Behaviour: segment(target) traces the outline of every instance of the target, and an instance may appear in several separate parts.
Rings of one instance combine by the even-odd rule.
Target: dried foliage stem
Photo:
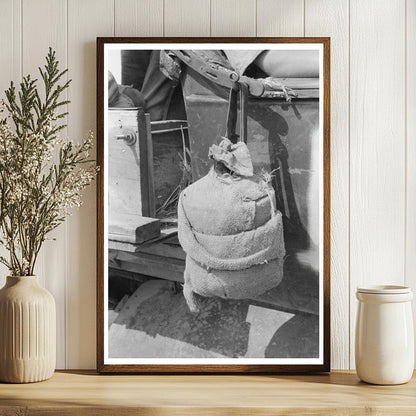
[[[94,179],[96,172],[96,166],[89,154],[93,144],[92,132],[79,145],[60,138],[59,132],[67,126],[61,121],[68,113],[60,110],[70,102],[59,98],[68,87],[71,81],[61,82],[67,70],[60,71],[55,52],[49,49],[44,69],[38,68],[43,82],[44,94],[39,93],[36,79],[31,79],[30,75],[23,78],[18,91],[12,82],[6,93],[6,102],[2,102],[0,108],[0,243],[9,251],[9,259],[0,255],[0,262],[7,266],[13,276],[33,275],[36,262],[41,248],[49,233],[61,224],[70,213],[72,207],[81,205],[81,193]]]

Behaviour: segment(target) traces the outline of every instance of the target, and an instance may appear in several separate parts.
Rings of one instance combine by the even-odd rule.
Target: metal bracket
[[[132,146],[136,143],[137,139],[137,134],[132,130],[126,130],[122,133],[124,134],[118,135],[116,136],[116,140],[124,140],[125,142],[128,146]]]

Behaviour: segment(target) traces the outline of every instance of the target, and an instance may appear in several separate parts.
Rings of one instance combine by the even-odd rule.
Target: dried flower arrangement
[[[10,271],[12,276],[31,276],[40,250],[49,233],[61,224],[69,214],[72,207],[80,206],[82,192],[92,181],[96,174],[96,164],[89,154],[93,144],[92,133],[79,144],[60,138],[59,132],[67,126],[59,122],[69,114],[61,109],[70,102],[60,98],[69,85],[70,81],[60,84],[68,70],[60,71],[54,50],[49,49],[44,68],[39,70],[44,86],[44,93],[40,94],[38,90],[37,81],[28,75],[23,78],[18,91],[12,82],[6,93],[7,102],[2,102],[0,108],[0,247],[4,246],[9,253],[9,260],[0,255],[0,260]]]

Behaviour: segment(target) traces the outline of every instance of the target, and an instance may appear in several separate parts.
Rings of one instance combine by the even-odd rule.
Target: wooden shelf
[[[361,415],[365,414],[386,415],[416,415],[416,376],[410,383],[399,386],[376,386],[360,383],[354,372],[336,372],[320,375],[225,376],[121,375],[98,375],[92,371],[59,371],[51,379],[41,383],[20,385],[0,384],[0,415],[90,415],[94,414],[123,416],[132,414],[139,415],[258,415],[268,416],[277,415]]]

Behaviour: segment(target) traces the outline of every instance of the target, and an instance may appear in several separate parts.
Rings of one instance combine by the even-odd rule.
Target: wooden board
[[[133,214],[119,214],[121,215],[114,216],[109,223],[109,240],[125,242],[135,244],[141,244],[151,239],[156,238],[160,235],[160,220]]]
[[[65,283],[66,299],[66,357],[65,368],[79,368],[94,367],[96,359],[95,317],[96,305],[96,226],[95,222],[96,208],[96,181],[84,191],[82,208],[74,211],[72,216],[68,218],[68,249],[66,267],[68,278]],[[68,55],[69,77],[73,79],[68,96],[71,101],[68,107],[68,134],[76,144],[91,130],[95,133],[96,121],[96,73],[95,44],[97,34],[111,36],[114,32],[114,7],[113,0],[68,0],[67,5],[68,33]],[[58,350],[62,348],[58,344]]]
[[[331,216],[331,361],[333,368],[349,368],[349,221],[349,87],[349,71],[348,4],[343,0],[315,0],[305,2],[305,14],[307,18],[305,25],[305,36],[330,36],[333,47],[331,49]]]
[[[149,180],[150,166],[148,147],[148,123],[143,109],[124,109],[110,108],[108,114],[108,159],[108,175],[109,201],[108,206],[110,223],[121,214],[149,216],[154,216],[153,189]]]
[[[257,0],[257,36],[304,36],[304,8],[305,0],[293,0],[289,1],[283,0]]]
[[[117,241],[109,241],[109,267],[118,270],[131,272],[140,275],[145,275],[171,281],[183,283],[183,277],[185,266],[185,254],[179,244],[156,243],[142,247],[128,243]],[[319,308],[318,285],[317,281],[297,267],[295,262],[287,261],[285,267],[284,278],[280,285],[251,300],[265,304],[281,310],[319,315]],[[134,274],[129,277],[134,280]]]
[[[56,372],[52,379],[42,383],[19,385],[0,384],[0,415],[28,415],[32,416],[49,415],[74,415],[81,416],[94,414],[107,415],[178,416],[203,415],[246,416],[252,415],[273,416],[348,416],[374,415],[385,416],[413,416],[416,412],[415,377],[410,383],[399,386],[377,386],[360,383],[355,373],[349,372],[334,372],[330,374],[310,375],[248,376],[199,376],[191,375],[183,376],[175,375],[168,376],[124,375],[100,376],[91,371],[72,371]]]
[[[255,36],[256,32],[256,0],[211,0],[211,17],[212,21],[211,26],[211,36],[222,36],[226,37],[239,36]]]
[[[357,304],[355,293],[358,286],[381,284],[404,285],[405,229],[405,117],[404,107],[405,99],[405,51],[404,47],[405,33],[405,1],[351,0],[350,5],[350,50],[352,54],[350,60],[350,211],[350,364],[353,369],[355,362],[354,353],[355,327]],[[386,98],[386,91],[394,92]],[[379,28],[381,19],[383,23],[383,29]]]
[[[183,260],[172,258],[162,258],[156,255],[147,253],[131,253],[109,249],[109,267],[122,270],[129,271],[145,275],[173,281],[183,282],[183,276],[184,264]]]
[[[210,36],[210,0],[198,0],[197,5],[194,0],[175,0],[173,1],[164,1],[164,31],[163,36],[184,36],[188,37],[195,36]]]
[[[56,56],[60,63],[60,70],[67,68],[67,7],[66,0],[41,0],[34,2],[30,0],[22,0],[22,41],[22,71],[23,75],[31,74],[32,78],[39,78],[38,66],[44,66],[49,46],[56,50]],[[66,265],[69,252],[68,237],[68,225],[66,222],[48,235],[48,239],[56,241],[46,241],[43,245],[34,271],[39,277],[40,284],[51,292],[55,299],[57,315],[57,366],[63,368],[66,364],[66,286],[68,271]],[[66,128],[60,133],[64,139],[68,132]],[[44,90],[39,82],[39,88],[41,95]],[[60,97],[65,100],[67,96],[67,91]],[[41,20],[46,20],[49,24],[40,24]],[[56,154],[53,159],[56,164],[58,158]],[[68,107],[64,106],[61,110],[66,111]],[[62,81],[68,79],[67,74]]]
[[[411,287],[414,293],[416,292],[416,222],[416,195],[415,191],[416,187],[416,116],[416,40],[416,0],[408,0],[406,4],[407,8],[406,12],[407,18],[406,26],[407,32],[407,66],[406,70],[407,94],[407,101],[406,106],[408,115],[406,119],[407,124],[406,129],[407,144],[406,175],[406,190],[407,194],[406,211],[406,228],[405,279],[405,284]],[[414,296],[412,305],[414,317],[414,322],[416,322],[416,297]],[[416,334],[416,324],[415,326],[415,336]]]
[[[115,36],[163,36],[163,0],[115,0],[114,7],[115,14],[114,18],[115,24]]]
[[[20,82],[22,72],[21,39],[21,0],[5,0],[1,3],[2,7],[0,17],[0,100],[5,98],[4,90],[8,88],[12,80],[16,83]],[[0,264],[0,288],[5,284],[8,273],[8,269],[2,264]],[[0,247],[0,255],[7,258],[8,254],[4,247]]]

